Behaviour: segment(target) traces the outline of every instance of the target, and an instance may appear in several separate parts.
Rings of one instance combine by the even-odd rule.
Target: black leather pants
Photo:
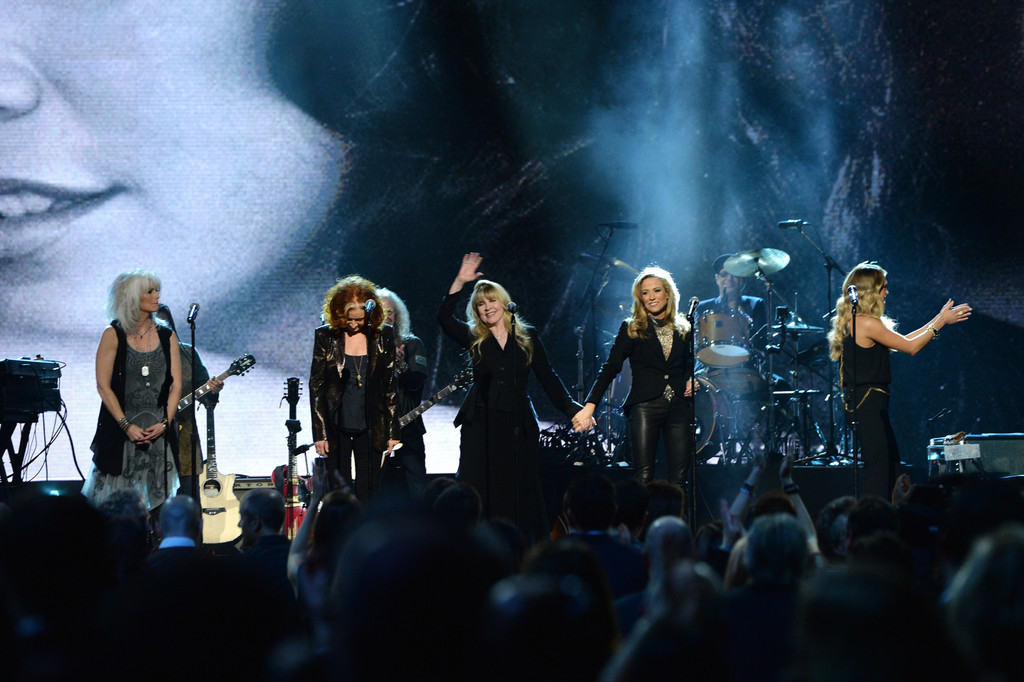
[[[632,453],[635,478],[645,484],[653,480],[655,456],[660,435],[662,437],[667,458],[669,482],[680,486],[684,484],[686,470],[692,457],[692,444],[690,430],[690,423],[693,407],[692,399],[677,396],[670,402],[663,397],[633,405],[629,414]]]

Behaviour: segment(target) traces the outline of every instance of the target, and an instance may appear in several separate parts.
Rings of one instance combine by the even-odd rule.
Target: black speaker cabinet
[[[980,445],[981,462],[986,472],[999,472],[1017,475],[1024,474],[1024,433],[986,433],[982,434],[968,434],[963,440],[968,443],[974,443]]]

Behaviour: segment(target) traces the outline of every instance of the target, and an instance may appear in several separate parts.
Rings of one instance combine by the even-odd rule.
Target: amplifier
[[[246,491],[262,488],[275,488],[272,477],[262,477],[250,476],[244,477],[236,476],[233,487],[234,492]]]
[[[980,449],[981,462],[986,472],[1001,472],[1015,475],[1024,474],[1024,433],[985,433],[981,434],[968,434],[963,438],[964,442],[978,445]]]
[[[41,413],[49,411],[59,411],[61,404],[59,381],[61,374],[60,366],[56,361],[21,359],[0,359],[0,414],[5,421],[17,421],[21,418],[32,418]]]

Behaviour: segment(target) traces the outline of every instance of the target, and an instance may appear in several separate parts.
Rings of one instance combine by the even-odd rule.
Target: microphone
[[[810,224],[805,221],[800,219],[790,219],[781,221],[776,226],[781,229],[796,229],[808,224]]]
[[[859,299],[857,287],[854,285],[849,285],[846,292],[852,303],[855,305],[858,303]]]
[[[505,307],[507,311],[514,315],[518,310],[518,305],[514,302],[510,301]]]
[[[687,318],[692,319],[695,314],[697,306],[699,302],[699,298],[695,297],[691,297],[687,314]]]
[[[608,227],[612,229],[625,229],[632,230],[638,228],[638,223],[634,222],[618,221],[602,223],[598,224],[599,227]]]
[[[187,313],[186,322],[190,324],[194,322],[198,314],[200,307],[197,302],[193,302],[190,306]]]
[[[372,299],[368,299],[363,306],[364,310],[367,315],[371,314],[374,309],[375,309],[376,305],[375,301]]]

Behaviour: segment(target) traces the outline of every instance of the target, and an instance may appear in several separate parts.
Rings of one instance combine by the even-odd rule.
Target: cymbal
[[[785,325],[788,333],[800,334],[807,333],[819,333],[824,331],[823,327],[810,326],[800,321],[791,321]]]
[[[639,271],[627,263],[616,258],[608,257],[601,257],[587,253],[581,253],[578,258],[579,262],[596,267],[607,272],[610,278],[615,280],[632,282]]]
[[[605,315],[616,318],[623,318],[630,317],[632,313],[632,301],[608,300],[598,299],[596,306],[597,310]]]
[[[723,267],[726,271],[735,276],[744,278],[753,276],[759,273],[766,275],[780,271],[787,266],[790,261],[790,256],[785,252],[777,249],[767,248],[738,252],[724,262]]]

